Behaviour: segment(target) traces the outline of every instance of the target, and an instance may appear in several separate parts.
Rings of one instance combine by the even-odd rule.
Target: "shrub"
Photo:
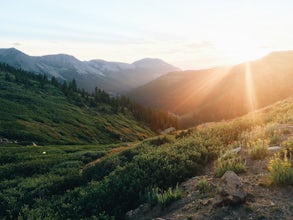
[[[293,147],[293,137],[289,137],[286,141],[283,141],[282,145],[289,149],[292,149]]]
[[[253,130],[247,131],[242,132],[239,139],[243,146],[248,147],[252,145],[250,144],[259,139],[264,139],[266,137],[265,128],[262,126],[257,126],[252,129]]]
[[[236,156],[228,158],[225,157],[219,158],[216,162],[215,176],[217,177],[221,177],[226,171],[232,171],[238,174],[246,171],[246,166],[241,157],[234,157]]]
[[[199,180],[198,184],[198,188],[201,193],[205,193],[206,192],[208,188],[208,184],[206,178],[204,177],[200,180]]]
[[[249,150],[249,154],[252,159],[261,159],[267,156],[268,154],[268,141],[259,139],[258,140],[253,142],[251,145],[251,149]]]
[[[163,135],[165,136],[160,136],[151,140],[150,139],[150,144],[152,144],[154,146],[159,146],[164,144],[173,142],[173,138],[170,136]]]
[[[281,140],[281,135],[280,131],[277,130],[276,129],[270,137],[270,144],[275,145],[279,144]]]
[[[159,193],[159,187],[147,187],[144,193],[144,195],[140,196],[143,203],[144,202],[145,202],[151,205],[152,207],[156,205],[157,203],[157,196]]]
[[[169,205],[173,202],[181,198],[182,194],[182,192],[178,185],[178,183],[175,188],[176,189],[172,189],[170,186],[166,191],[161,190],[159,187],[155,187],[147,188],[145,192],[144,199],[144,200],[152,206],[158,205],[162,208],[163,208]]]
[[[283,160],[280,155],[281,154],[275,154],[274,156],[271,160],[268,167],[270,174],[270,179],[272,184],[277,185],[289,184],[293,184],[293,170],[291,156],[288,156],[286,150],[284,153]]]

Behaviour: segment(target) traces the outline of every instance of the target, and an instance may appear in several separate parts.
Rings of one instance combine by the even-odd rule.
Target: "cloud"
[[[214,47],[214,44],[212,42],[208,41],[204,41],[197,43],[187,44],[186,47],[191,50],[200,50],[209,49]]]
[[[14,46],[21,46],[22,44],[18,42],[14,42],[13,45]]]

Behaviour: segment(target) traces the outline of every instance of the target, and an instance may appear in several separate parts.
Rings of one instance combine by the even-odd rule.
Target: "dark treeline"
[[[43,89],[47,83],[60,89],[68,99],[72,103],[80,107],[84,107],[86,106],[94,108],[99,107],[99,111],[108,111],[103,105],[105,104],[109,106],[111,113],[116,114],[120,113],[124,114],[131,113],[136,120],[141,122],[149,126],[152,130],[156,131],[170,127],[178,128],[178,122],[176,117],[164,111],[157,109],[147,108],[124,96],[118,97],[112,97],[104,91],[97,88],[91,93],[79,88],[74,78],[69,84],[65,81],[61,82],[54,77],[49,78],[45,75],[25,71],[21,69],[17,69],[6,64],[0,63],[0,71],[5,72],[5,80],[9,81],[13,81],[20,84],[22,84],[29,89],[33,84],[32,80],[39,82],[39,87]]]

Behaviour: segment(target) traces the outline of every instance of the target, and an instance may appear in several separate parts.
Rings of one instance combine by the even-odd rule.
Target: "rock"
[[[200,204],[204,206],[206,206],[210,204],[212,200],[213,199],[208,198],[210,199],[207,199],[199,200]]]
[[[215,200],[214,205],[217,206],[241,203],[245,201],[247,194],[244,190],[242,181],[241,181],[240,177],[233,172],[231,171],[227,171],[223,176],[221,179],[218,189],[218,194]]]
[[[271,146],[273,147],[268,147],[268,151],[277,151],[282,149],[282,147],[278,146]]]
[[[151,208],[149,204],[145,203],[147,204],[142,204],[137,208],[133,210],[131,210],[127,212],[125,218],[126,216],[126,220],[130,220],[143,219],[145,213],[149,212]]]
[[[159,133],[163,134],[168,134],[174,131],[175,131],[177,130],[173,127],[168,127],[170,128],[165,129]]]
[[[234,153],[239,153],[241,151],[241,147],[240,147],[230,150]]]
[[[239,147],[229,150],[220,157],[223,158],[224,158],[231,153],[236,154],[240,152],[241,151],[241,147]]]

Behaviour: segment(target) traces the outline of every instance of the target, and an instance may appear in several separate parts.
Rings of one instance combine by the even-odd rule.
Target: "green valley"
[[[292,152],[292,133],[291,128],[293,124],[293,99],[286,99],[256,113],[225,122],[204,124],[187,130],[177,131],[172,134],[153,137],[138,142],[102,145],[87,145],[23,146],[8,144],[0,146],[1,156],[0,183],[1,193],[0,206],[2,219],[124,219],[126,212],[137,207],[142,203],[149,202],[154,208],[159,203],[162,210],[167,210],[169,203],[182,197],[188,197],[182,186],[175,190],[175,186],[195,176],[204,175],[206,168],[212,169],[213,177],[216,183],[226,170],[231,170],[239,174],[244,173],[250,174],[250,167],[245,163],[244,158],[247,154],[239,155],[221,156],[234,148],[240,146],[243,152],[248,152],[248,156],[259,154],[250,151],[259,145],[255,144],[259,138],[266,140],[266,147],[279,145],[287,152]],[[264,187],[268,189],[272,188],[274,183],[268,174],[262,177],[262,181],[267,181]],[[202,185],[202,192],[207,191],[209,197],[213,197],[213,191],[206,189]],[[292,184],[293,175],[286,179],[282,184]],[[288,172],[292,172],[292,162],[290,158]],[[196,200],[201,201],[205,194],[201,194]],[[272,179],[275,172],[281,172],[271,169]],[[26,118],[36,119],[29,115],[25,114]],[[163,215],[164,211],[158,212],[158,216]],[[256,210],[254,215],[261,215]],[[210,179],[206,182],[201,184],[209,184]],[[151,211],[145,215],[150,216]],[[274,161],[269,163],[274,166]],[[137,130],[142,129],[138,126]]]
[[[24,144],[59,144],[113,143],[121,141],[131,141],[140,140],[154,135],[154,132],[150,130],[150,126],[155,131],[160,128],[164,129],[165,127],[176,126],[176,119],[159,110],[146,109],[139,105],[123,97],[119,98],[112,98],[106,93],[100,90],[96,89],[95,93],[89,94],[83,90],[77,89],[75,80],[68,84],[61,84],[54,78],[48,80],[46,76],[38,75],[15,69],[1,63],[0,70],[0,138],[9,142],[16,142]]]

